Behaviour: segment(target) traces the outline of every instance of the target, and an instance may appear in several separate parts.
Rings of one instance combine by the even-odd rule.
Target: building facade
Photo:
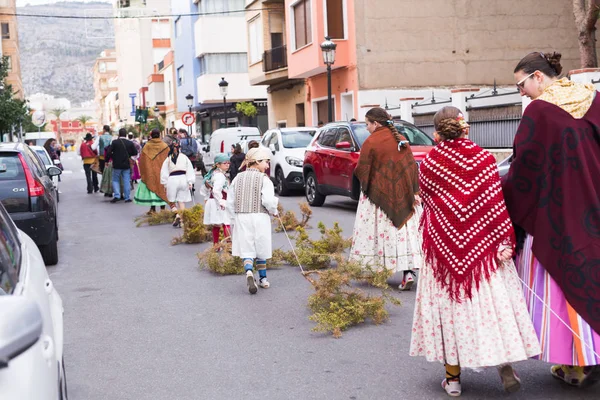
[[[198,117],[199,131],[204,139],[213,131],[223,126],[252,125],[258,126],[263,131],[268,128],[267,113],[267,91],[264,85],[251,85],[248,72],[248,38],[245,14],[237,12],[228,12],[243,10],[248,0],[201,0],[198,4],[198,12],[201,14],[195,23],[194,28],[195,55],[199,63],[199,73],[196,79],[195,107]],[[235,109],[238,102],[252,102],[257,109],[258,114],[251,118],[243,115]],[[221,94],[219,83],[224,78],[228,84],[228,92],[225,100]]]
[[[16,0],[0,0],[0,21],[1,35],[0,56],[7,57],[8,63],[8,75],[5,81],[11,85],[15,98],[24,99],[25,95],[23,91],[20,63],[20,55],[17,24],[17,18],[14,14],[16,13]]]
[[[96,106],[96,114],[98,117],[98,122],[102,125],[111,125],[110,115],[105,113],[105,106],[106,98],[110,92],[118,89],[116,53],[115,49],[107,49],[102,51],[96,61],[93,68],[93,83],[95,95],[94,98],[94,102]]]
[[[154,65],[160,63],[171,49],[171,27],[169,18],[152,18],[152,15],[168,15],[170,11],[170,0],[129,0],[115,2],[115,8],[117,16],[138,16],[147,18],[127,18],[115,20],[115,44],[117,60],[118,88],[118,119],[121,124],[135,124],[135,109],[139,107],[144,108],[155,107],[145,98],[148,90],[147,81],[149,76],[154,73]]]

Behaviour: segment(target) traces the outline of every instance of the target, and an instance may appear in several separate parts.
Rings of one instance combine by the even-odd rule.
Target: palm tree
[[[75,119],[78,123],[79,121],[85,131],[86,128],[86,124],[87,122],[92,120],[93,118],[93,117],[86,115],[82,115]]]
[[[59,107],[51,110],[50,113],[56,117],[57,125],[57,139],[58,143],[62,143],[61,138],[61,121],[60,117],[66,110],[65,108]]]

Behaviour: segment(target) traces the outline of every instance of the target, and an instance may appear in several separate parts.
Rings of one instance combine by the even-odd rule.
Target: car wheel
[[[66,375],[64,363],[64,356],[62,360],[61,367],[59,381],[59,400],[68,400],[67,380]]]
[[[291,193],[289,189],[286,185],[285,178],[283,174],[283,172],[281,168],[277,168],[276,175],[275,173],[276,179],[276,188],[280,196],[287,196]]]
[[[45,264],[50,266],[58,264],[58,250],[57,246],[58,238],[58,234],[56,230],[49,244],[40,247],[40,251],[42,255]]]
[[[305,187],[306,198],[310,206],[320,206],[324,203],[326,196],[318,192],[318,186],[316,177],[314,173],[311,172],[307,175]]]

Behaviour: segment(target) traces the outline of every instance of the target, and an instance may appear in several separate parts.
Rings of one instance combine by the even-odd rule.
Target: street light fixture
[[[188,94],[185,98],[187,102],[189,112],[191,113],[192,111],[194,95]],[[188,133],[191,138],[192,132],[192,125],[188,126]]]
[[[332,100],[331,77],[331,65],[333,65],[335,61],[335,56],[337,44],[331,41],[328,35],[320,46],[322,51],[323,60],[327,67],[327,75],[328,97],[328,118],[329,122],[333,122],[333,105]]]
[[[223,97],[223,101],[224,121],[224,127],[227,127],[227,117],[226,99],[228,92],[228,82],[222,76],[222,80],[218,83],[220,90],[221,94]]]

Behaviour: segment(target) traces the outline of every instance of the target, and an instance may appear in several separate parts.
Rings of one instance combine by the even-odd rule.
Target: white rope
[[[301,270],[302,273],[305,273],[304,269],[301,263],[289,236],[286,229],[284,224],[279,214],[278,213],[277,217],[279,220],[284,232],[287,239],[289,243],[293,253]]]
[[[522,283],[544,306],[548,310],[564,325],[571,331],[573,335],[581,341],[585,347],[592,351],[592,352],[600,361],[600,355],[589,345],[585,342],[581,336],[574,331],[547,303],[538,295],[534,291],[518,274],[515,268],[511,268],[513,272]]]

